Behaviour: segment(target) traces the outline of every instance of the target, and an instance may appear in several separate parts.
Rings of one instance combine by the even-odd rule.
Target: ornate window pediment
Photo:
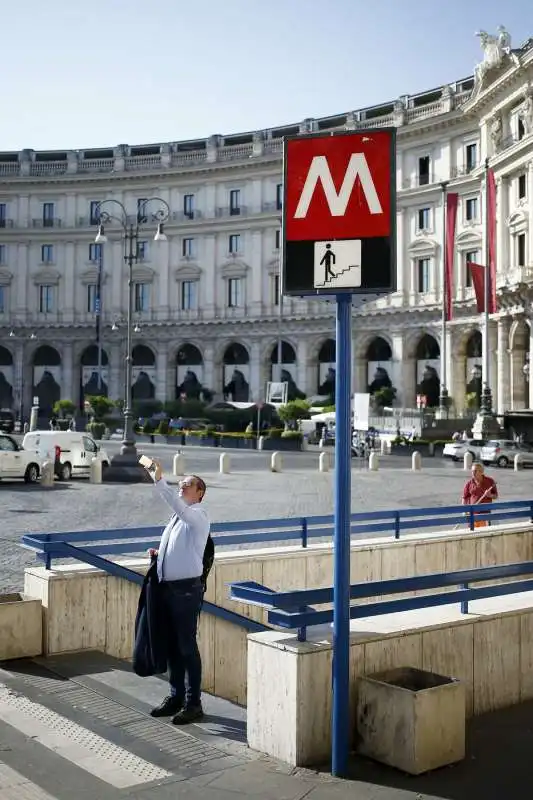
[[[202,271],[199,266],[193,263],[188,263],[175,268],[175,280],[179,282],[184,281],[196,281],[200,280]]]
[[[437,244],[432,240],[426,238],[422,239],[418,239],[410,243],[408,247],[408,251],[411,256],[415,258],[419,256],[426,255],[433,256],[436,252],[437,248]]]
[[[89,285],[96,284],[98,280],[98,269],[95,267],[91,267],[83,272],[80,276],[81,281],[83,285]],[[104,272],[102,275],[102,284],[106,283],[107,276]]]
[[[0,268],[0,285],[5,286],[10,285],[13,279],[13,275],[9,270]]]
[[[133,278],[134,282],[141,283],[153,283],[155,275],[155,271],[151,268],[143,264],[139,264],[133,266]]]
[[[241,261],[236,260],[231,262],[227,263],[221,267],[220,274],[225,278],[241,277],[245,277],[249,269],[248,265]]]
[[[55,285],[59,284],[61,277],[60,273],[55,269],[48,267],[40,269],[34,273],[32,277],[34,284],[39,285]]]
[[[511,231],[511,232],[515,233],[519,231],[527,229],[528,225],[528,219],[526,214],[522,210],[518,210],[510,215],[507,221],[507,225]]]
[[[469,230],[470,231],[464,231],[459,234],[456,239],[456,246],[459,251],[471,251],[480,249],[482,242],[481,236]]]

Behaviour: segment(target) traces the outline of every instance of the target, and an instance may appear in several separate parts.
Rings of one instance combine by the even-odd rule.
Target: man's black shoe
[[[183,708],[172,718],[172,723],[176,725],[183,725],[191,723],[200,719],[203,717],[203,709],[201,705],[193,706],[194,707]]]
[[[171,696],[167,696],[159,706],[153,709],[150,713],[152,717],[162,717],[175,715],[183,707],[183,702],[181,699]]]

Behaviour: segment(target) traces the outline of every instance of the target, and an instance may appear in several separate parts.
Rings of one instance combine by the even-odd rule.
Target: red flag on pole
[[[484,300],[485,296],[485,283],[486,267],[472,262],[468,262],[466,267],[470,270],[472,277],[472,281],[476,299],[477,309],[478,313],[484,313],[485,309],[485,304]],[[489,297],[489,314],[496,313],[496,300],[492,293]]]
[[[487,174],[487,224],[489,271],[489,313],[496,313],[497,309],[496,282],[496,185],[494,173],[493,169],[488,169]]]
[[[445,296],[446,320],[451,321],[453,313],[454,259],[456,221],[459,195],[456,193],[449,193],[446,197],[446,251],[445,268],[444,272],[445,278],[444,292]]]

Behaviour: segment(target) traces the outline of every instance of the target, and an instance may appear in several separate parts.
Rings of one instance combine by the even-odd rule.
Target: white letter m
[[[360,153],[352,153],[339,193],[337,193],[326,156],[314,156],[293,218],[306,218],[317,184],[321,182],[331,215],[335,217],[344,216],[349,201],[358,176],[359,177],[371,215],[384,213],[364,154]]]

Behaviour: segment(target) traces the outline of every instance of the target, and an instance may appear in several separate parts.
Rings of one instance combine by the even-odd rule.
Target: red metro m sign
[[[284,153],[283,266],[282,290],[284,294],[301,296],[350,292],[354,294],[384,294],[394,291],[396,275],[395,231],[396,205],[395,129],[369,130],[326,135],[292,137],[286,138]]]

